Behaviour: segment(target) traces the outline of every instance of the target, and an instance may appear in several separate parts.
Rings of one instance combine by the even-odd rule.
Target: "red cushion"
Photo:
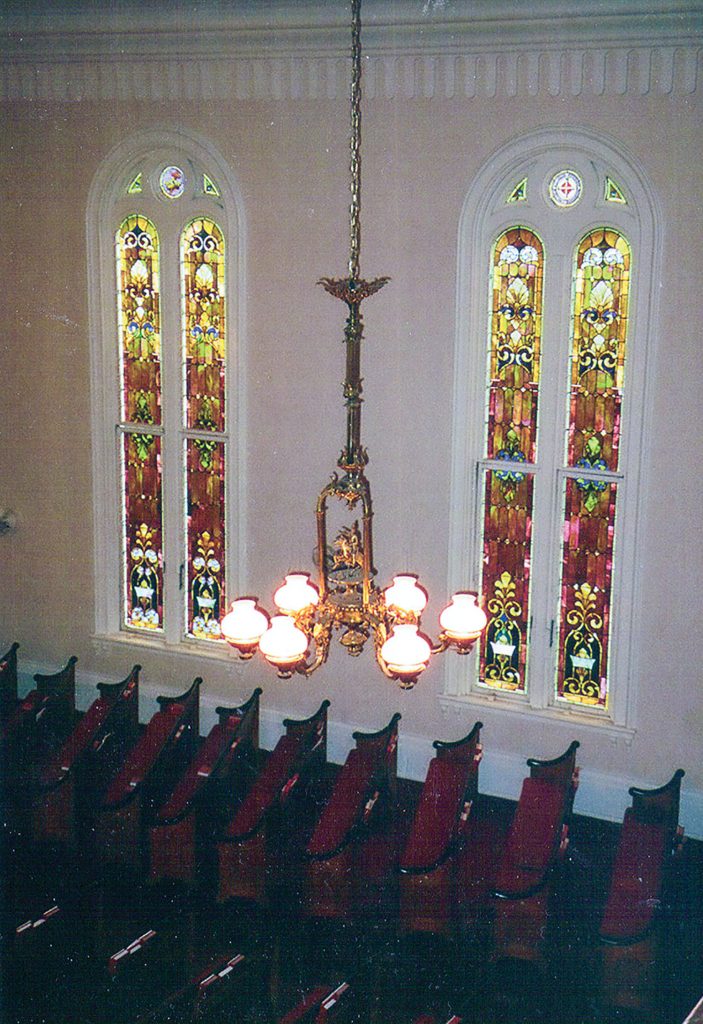
[[[41,773],[41,782],[44,786],[48,786],[58,781],[72,769],[77,759],[88,749],[96,734],[100,730],[108,716],[114,704],[99,696],[91,705],[82,717],[60,750]]]
[[[104,803],[106,805],[120,802],[142,783],[164,749],[184,711],[184,706],[179,703],[172,703],[154,715],[136,745],[131,749],[123,766],[109,788]]]
[[[249,834],[257,828],[267,810],[272,806],[289,777],[294,773],[303,742],[306,737],[303,732],[282,735],[270,756],[263,770],[259,775],[226,830],[226,837],[235,839]]]
[[[430,764],[411,832],[400,863],[401,868],[415,870],[431,867],[442,857],[455,831],[457,820],[463,804],[463,799],[472,765],[447,759],[433,758]]]
[[[661,895],[662,872],[666,849],[667,829],[661,824],[639,821],[630,807],[626,812],[613,870],[610,892],[601,923],[600,932],[601,937],[619,941],[628,941],[642,935],[650,926]]]
[[[193,760],[177,783],[169,799],[160,809],[157,816],[158,820],[165,821],[182,814],[207,782],[212,771],[220,759],[226,746],[233,738],[241,720],[231,717],[226,724],[216,723]]]
[[[308,853],[314,856],[319,856],[331,853],[342,845],[349,831],[356,821],[378,759],[376,749],[363,748],[351,750],[337,780],[331,796],[322,813],[307,848]]]
[[[518,895],[540,885],[556,851],[566,806],[567,789],[563,786],[543,779],[529,777],[524,780],[519,802],[508,835],[504,852],[495,885],[497,891],[511,895]]]

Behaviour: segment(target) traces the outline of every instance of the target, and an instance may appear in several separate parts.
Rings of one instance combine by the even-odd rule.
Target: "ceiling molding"
[[[487,98],[546,95],[557,96],[647,94],[690,95],[698,90],[701,77],[701,46],[648,48],[574,49],[512,52],[498,51],[458,55],[368,57],[364,67],[364,89],[367,99]],[[349,68],[345,58],[302,58],[243,57],[141,61],[127,56],[84,60],[56,60],[8,62],[0,67],[0,100],[66,102],[147,100],[151,101],[337,99],[347,95]]]
[[[348,4],[303,0],[237,0],[236,5],[209,0],[192,3],[125,0],[96,17],[93,4],[81,0],[7,0],[1,28],[0,99],[84,102],[89,100],[336,99],[348,92]],[[534,0],[529,6],[517,0],[504,0],[499,9],[493,0],[365,0],[364,11],[365,92],[369,98],[431,98],[639,93],[690,94],[698,89],[703,45],[703,5],[700,0],[618,0]]]

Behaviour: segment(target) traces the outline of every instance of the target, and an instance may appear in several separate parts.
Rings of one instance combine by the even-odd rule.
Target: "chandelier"
[[[413,687],[432,655],[449,649],[468,655],[488,622],[474,592],[457,592],[439,617],[440,633],[434,645],[420,632],[421,618],[428,596],[415,575],[395,575],[392,585],[381,592],[374,583],[371,492],[365,469],[369,457],[361,442],[362,379],[360,373],[360,354],[363,326],[360,303],[387,284],[388,276],[368,281],[360,277],[361,139],[361,85],[360,0],[352,0],[352,46],[350,159],[350,251],[347,278],[323,278],[319,281],[328,293],[346,303],[348,314],[344,331],[346,370],[343,391],[346,410],[346,440],[334,474],[319,495],[316,506],[318,583],[312,584],[309,573],[291,572],[273,596],[277,612],[271,619],[253,597],[236,599],[221,623],[223,636],[244,660],[253,657],[257,649],[283,679],[298,673],[308,677],[327,660],[333,634],[340,633],[340,642],[351,655],[359,655],[371,636],[377,661],[383,673],[405,689]],[[347,514],[356,512],[356,517],[337,531],[332,546],[328,546],[328,502],[332,499],[346,507]]]

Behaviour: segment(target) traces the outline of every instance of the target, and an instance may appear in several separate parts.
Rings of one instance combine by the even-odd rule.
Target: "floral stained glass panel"
[[[224,611],[225,575],[225,443],[208,438],[189,438],[186,442],[187,488],[187,542],[188,634],[203,639],[220,638],[219,621]]]
[[[535,462],[537,442],[537,412],[542,320],[543,245],[537,235],[525,227],[514,227],[500,236],[494,248],[492,276],[492,306],[490,335],[487,452],[488,458],[504,458],[513,461]]]
[[[122,387],[122,419],[126,422],[149,425],[161,424],[161,358],[159,288],[159,240],[154,224],[142,215],[130,215],[122,224],[116,236],[116,247],[119,337]]]
[[[163,573],[161,438],[152,434],[124,432],[122,436],[124,478],[123,539],[125,583],[124,620],[127,626],[141,629],[158,630],[163,628]]]
[[[617,471],[622,394],[626,349],[631,255],[629,245],[621,235],[611,229],[601,228],[590,233],[579,246],[576,265],[572,331],[571,388],[568,445],[568,465],[599,471]]]
[[[484,685],[503,690],[525,692],[529,613],[530,571],[533,504],[533,475],[513,468],[503,471],[487,470],[485,478],[482,590],[489,623],[481,641],[479,679]]]
[[[224,238],[218,226],[209,218],[197,218],[183,232],[181,243],[182,281],[184,305],[185,398],[187,427],[193,429],[223,431],[225,422],[225,272]]]
[[[561,574],[561,606],[559,628],[559,651],[557,685],[557,697],[580,705],[606,707],[608,703],[608,655],[610,632],[612,575],[617,483],[605,480],[568,478],[565,483],[565,508]]]

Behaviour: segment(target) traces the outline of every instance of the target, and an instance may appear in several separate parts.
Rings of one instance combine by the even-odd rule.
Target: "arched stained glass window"
[[[561,564],[561,597],[559,619],[558,697],[573,703],[608,707],[608,652],[617,493],[621,413],[627,337],[631,253],[629,243],[615,230],[603,228],[590,232],[579,245],[575,259],[567,455],[568,474],[564,482],[564,536]]]
[[[647,381],[654,338],[650,302],[657,278],[658,236],[657,205],[641,169],[613,145],[591,132],[539,130],[512,140],[485,163],[467,193],[461,224],[451,500],[450,586],[465,586],[467,577],[481,594],[489,623],[468,671],[455,661],[445,663],[445,701],[490,701],[492,708],[551,717],[578,712],[570,721],[629,729],[641,647],[637,639],[639,493],[642,451],[648,418]],[[525,178],[529,188],[518,219],[513,190]],[[602,189],[605,182],[615,182],[624,203]],[[488,350],[483,343],[488,318]]]
[[[526,663],[528,639],[531,544],[533,508],[533,477],[536,459],[543,289],[544,255],[542,242],[534,232],[524,227],[515,227],[503,232],[494,244],[492,259],[492,302],[489,341],[488,407],[483,490],[483,560],[482,585],[489,621],[481,646],[479,682],[493,688],[524,692],[526,684]]]
[[[161,471],[161,355],[159,294],[159,238],[154,224],[145,217],[130,215],[121,224],[116,237],[117,288],[121,378],[121,421],[123,478],[122,543],[124,575],[124,624],[131,627],[153,630],[162,628],[163,616],[162,476]]]
[[[186,227],[181,238],[181,260],[183,301],[185,426],[188,432],[185,455],[187,512],[186,534],[188,603],[187,610],[188,633],[202,639],[220,637],[219,624],[225,580],[225,485],[226,441],[223,435],[225,424],[225,246],[223,233],[215,222],[206,218],[197,218]]]

